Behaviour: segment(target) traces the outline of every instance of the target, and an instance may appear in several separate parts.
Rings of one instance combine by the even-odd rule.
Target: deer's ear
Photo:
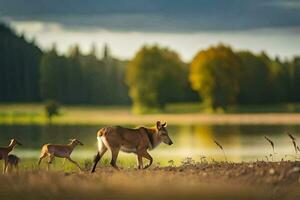
[[[156,123],[157,128],[160,129],[161,127],[161,123],[162,122],[158,121]]]
[[[167,127],[167,123],[165,122],[166,123],[162,124],[162,127]]]

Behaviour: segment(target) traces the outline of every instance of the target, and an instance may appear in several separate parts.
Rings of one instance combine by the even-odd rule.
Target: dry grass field
[[[16,173],[0,175],[0,199],[46,199],[104,199],[118,200],[121,199],[155,199],[159,200],[166,199],[245,199],[253,200],[258,199],[283,199],[294,200],[300,198],[299,185],[300,187],[300,162],[280,162],[228,163],[227,162],[203,163],[186,162],[177,167],[170,166],[166,167],[162,167],[154,166],[148,170],[124,169],[117,171],[107,166],[98,168],[95,174],[91,174],[87,171],[82,173],[72,172],[34,170],[22,170]]]

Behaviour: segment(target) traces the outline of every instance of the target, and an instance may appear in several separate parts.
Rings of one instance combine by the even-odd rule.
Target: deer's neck
[[[72,151],[76,146],[76,144],[72,142],[68,144],[69,147]]]
[[[8,147],[8,150],[9,152],[13,150],[16,145],[17,144],[10,143]]]
[[[154,149],[156,147],[162,142],[161,138],[158,134],[158,130],[155,128],[149,128],[147,129],[149,133],[148,134],[150,141],[151,145],[150,149]]]

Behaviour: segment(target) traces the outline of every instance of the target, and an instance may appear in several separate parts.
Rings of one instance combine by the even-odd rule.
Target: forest
[[[284,59],[278,57],[272,58],[265,52],[255,53],[245,50],[235,50],[225,44],[218,44],[199,51],[189,63],[181,60],[180,55],[173,50],[155,45],[144,45],[131,60],[120,60],[111,55],[108,45],[104,45],[101,58],[96,45],[92,45],[89,54],[83,54],[77,45],[72,46],[66,54],[62,55],[58,53],[54,43],[52,49],[44,52],[32,41],[27,40],[23,35],[16,34],[14,30],[4,24],[0,24],[0,102],[6,103],[13,102],[42,102],[50,99],[65,104],[133,105],[136,110],[146,110],[150,108],[163,109],[166,104],[176,102],[203,102],[215,109],[219,108],[226,109],[227,105],[238,104],[262,104],[300,101],[300,56]]]

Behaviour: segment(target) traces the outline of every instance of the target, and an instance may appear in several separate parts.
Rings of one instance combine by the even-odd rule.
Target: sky
[[[54,42],[61,53],[65,53],[71,45],[78,44],[83,52],[88,52],[93,44],[97,45],[100,55],[103,44],[108,43],[113,55],[122,59],[131,59],[143,44],[156,44],[173,49],[179,53],[183,60],[190,61],[198,51],[221,42],[230,45],[237,50],[250,50],[255,52],[266,51],[269,55],[284,58],[290,58],[300,53],[300,0],[176,0],[50,0],[0,0],[0,20],[6,22],[19,33],[23,34],[29,39],[33,38],[42,49],[50,49]]]

